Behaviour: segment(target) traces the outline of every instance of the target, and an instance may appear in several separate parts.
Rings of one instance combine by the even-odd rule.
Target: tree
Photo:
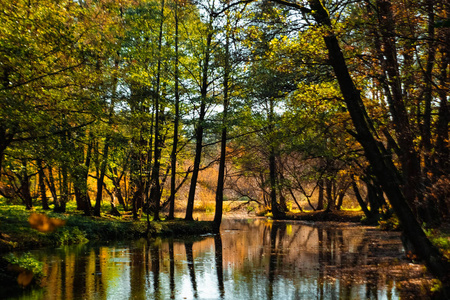
[[[193,213],[196,189],[202,154],[203,144],[202,146],[205,127],[205,119],[209,93],[210,93],[210,87],[212,83],[210,75],[211,73],[211,53],[213,46],[213,38],[214,32],[213,23],[215,18],[210,8],[207,8],[208,20],[205,26],[201,52],[202,57],[201,60],[201,73],[199,82],[200,94],[200,101],[199,114],[195,124],[195,153],[194,162],[186,210],[185,220],[193,220]]]
[[[355,136],[364,148],[365,154],[376,176],[403,226],[403,231],[406,237],[411,243],[417,255],[424,260],[430,269],[443,283],[447,290],[450,285],[448,274],[448,264],[439,252],[431,243],[426,236],[420,225],[415,218],[406,198],[402,192],[398,171],[383,144],[377,141],[378,134],[373,126],[372,122],[367,113],[359,91],[355,85],[349,71],[329,14],[320,0],[309,0],[310,8],[298,4],[277,0],[277,3],[294,7],[304,13],[312,16],[317,24],[324,29],[323,37],[329,57],[329,62],[333,69],[338,82],[356,131]]]
[[[223,70],[224,68],[223,83],[223,113],[220,152],[219,166],[218,181],[216,191],[216,200],[214,222],[214,230],[218,233],[220,230],[220,226],[222,218],[223,208],[223,196],[225,180],[225,173],[227,149],[227,128],[230,91],[230,86],[229,82],[230,78],[230,67],[231,69],[230,60],[230,16],[226,13],[225,38],[225,44],[224,63]]]

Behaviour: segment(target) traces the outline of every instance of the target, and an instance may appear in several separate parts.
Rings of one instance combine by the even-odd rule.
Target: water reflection
[[[402,273],[402,266],[407,264],[400,259],[403,250],[397,233],[384,233],[361,227],[314,226],[291,222],[271,222],[261,219],[248,220],[224,220],[221,234],[182,240],[170,238],[148,241],[144,240],[108,246],[82,246],[35,252],[45,263],[47,278],[44,282],[44,290],[33,291],[16,298],[51,299],[266,299],[396,299],[400,297],[395,287],[395,282],[399,277],[408,278],[407,269]],[[392,265],[397,266],[393,272]]]

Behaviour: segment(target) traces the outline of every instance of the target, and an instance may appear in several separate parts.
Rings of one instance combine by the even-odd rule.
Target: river
[[[91,243],[84,245],[31,251],[43,264],[47,276],[43,282],[43,288],[26,291],[21,295],[10,299],[232,299],[399,299],[402,295],[397,288],[400,280],[408,280],[413,274],[409,262],[404,259],[403,248],[398,233],[381,232],[373,228],[335,223],[310,224],[302,222],[271,221],[261,218],[248,219],[224,219],[220,235],[208,235],[185,238],[157,238],[152,240],[124,241],[98,245]]]

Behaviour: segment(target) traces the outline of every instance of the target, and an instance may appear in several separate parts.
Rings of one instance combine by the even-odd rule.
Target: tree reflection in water
[[[33,299],[324,299],[398,299],[402,295],[396,288],[398,281],[413,279],[418,282],[423,276],[420,265],[412,266],[402,259],[402,245],[397,233],[385,233],[363,227],[327,225],[309,225],[296,222],[273,222],[262,219],[248,220],[224,220],[221,234],[204,236],[185,240],[172,238],[149,241],[145,240],[106,246],[81,246],[34,252],[44,262],[48,276],[42,291],[29,291],[16,298],[22,298],[31,294]],[[420,287],[414,296],[421,297]]]
[[[187,241],[183,244],[185,245],[186,253],[187,264],[189,271],[189,275],[191,282],[194,294],[194,298],[196,299],[198,298],[197,283],[196,279],[194,263],[193,250],[193,242],[191,241]]]
[[[224,299],[225,297],[225,292],[223,276],[223,266],[222,245],[222,240],[220,232],[219,234],[214,235],[214,239],[215,259],[215,263],[217,278],[219,294],[220,294],[220,299]]]

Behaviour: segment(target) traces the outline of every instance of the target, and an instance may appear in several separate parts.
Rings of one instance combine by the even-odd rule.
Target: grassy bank
[[[359,210],[340,210],[326,211],[320,210],[322,211],[308,211],[293,213],[287,213],[286,219],[291,220],[300,220],[316,222],[316,221],[320,222],[324,221],[360,223],[365,214]]]
[[[0,202],[0,251],[3,252],[53,246],[84,243],[90,241],[103,241],[133,239],[146,236],[147,228],[147,223],[144,219],[136,221],[119,217],[114,217],[105,214],[101,217],[87,217],[75,210],[69,210],[63,215],[37,209],[28,212],[22,205],[13,205]],[[150,222],[149,236],[168,235],[192,235],[212,232],[212,223],[204,221],[187,222],[183,220]],[[38,218],[38,225],[33,228],[29,221],[31,216]]]

